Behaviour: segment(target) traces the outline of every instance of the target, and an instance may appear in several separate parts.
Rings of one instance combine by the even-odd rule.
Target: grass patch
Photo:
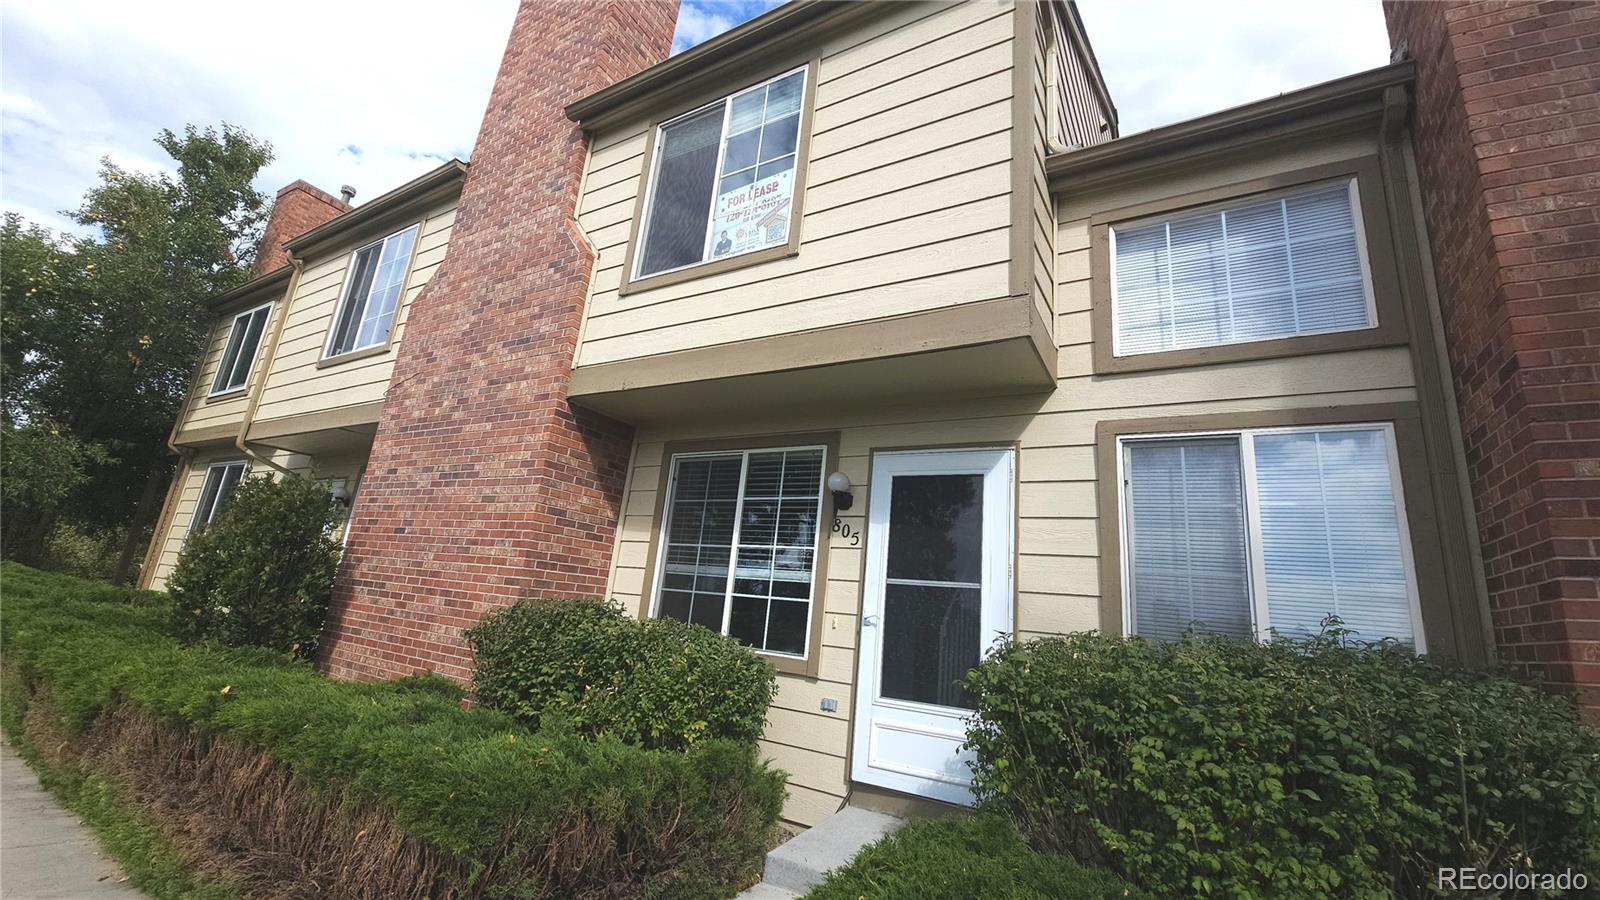
[[[919,900],[935,897],[951,900],[1116,900],[1147,896],[1109,872],[1083,867],[1068,857],[1034,852],[1026,846],[1010,823],[999,817],[983,815],[974,817],[960,816],[912,822],[887,837],[863,849],[849,864],[831,873],[827,880],[805,896],[809,900]]]
[[[24,732],[18,691],[23,689],[19,679],[7,676],[0,685],[0,724],[12,748],[36,772],[42,786],[93,830],[107,854],[117,861],[131,885],[160,900],[236,900],[240,895],[230,886],[191,874],[176,846],[126,798],[123,791],[111,781],[67,762],[53,765],[42,757]]]
[[[528,730],[505,714],[461,707],[459,688],[435,676],[361,685],[330,681],[305,664],[266,651],[180,643],[163,632],[170,610],[162,597],[4,564],[0,571],[6,603],[0,646],[21,682],[16,699],[25,704],[47,699],[52,725],[89,757],[151,787],[164,777],[184,802],[183,812],[249,849],[260,865],[291,865],[327,893],[380,897],[460,895],[536,897],[712,897],[729,895],[758,871],[783,800],[783,776],[762,764],[752,743],[707,739],[681,752],[649,750],[604,737],[593,739],[561,730]]]

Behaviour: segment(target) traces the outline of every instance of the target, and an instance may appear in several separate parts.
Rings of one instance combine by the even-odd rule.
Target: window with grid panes
[[[654,615],[691,622],[731,636],[759,651],[802,658],[807,654],[825,472],[825,451],[821,446],[682,455],[674,456],[663,525]]]

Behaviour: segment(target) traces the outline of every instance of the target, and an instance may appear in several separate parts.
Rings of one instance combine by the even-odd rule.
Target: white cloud
[[[6,89],[0,108],[0,195],[6,208],[63,228],[66,220],[40,211],[74,207],[96,179],[101,156],[142,171],[171,167],[151,141],[162,127],[180,131],[185,124],[233,123],[272,143],[276,160],[262,172],[257,187],[268,193],[299,177],[333,192],[346,182],[359,188],[358,202],[378,195],[450,159],[470,153],[515,10],[515,0],[478,0],[453,6],[448,15],[415,16],[407,5],[375,0],[291,0],[271,6],[174,0],[151,3],[108,4],[94,0],[6,0],[0,37],[0,74]]]
[[[680,7],[673,47],[675,52],[691,47],[732,28],[737,23],[727,16],[715,11],[715,7],[706,4],[686,3]]]
[[[1318,2],[1260,2],[1256,0],[1213,0],[1209,3],[1174,0],[1081,0],[1079,10],[1120,117],[1121,133],[1127,135],[1282,93],[1385,64],[1390,51],[1379,0],[1322,0]]]

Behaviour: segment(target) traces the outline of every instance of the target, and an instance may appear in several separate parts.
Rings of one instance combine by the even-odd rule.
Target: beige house
[[[821,18],[793,3],[567,107],[590,141],[575,218],[594,254],[567,400],[634,428],[605,593],[639,615],[685,619],[731,635],[770,658],[781,674],[762,749],[790,775],[786,819],[814,825],[850,801],[889,807],[970,799],[961,741],[970,701],[958,682],[997,637],[1093,630],[1170,638],[1193,626],[1248,638],[1313,631],[1331,614],[1359,633],[1474,662],[1488,654],[1483,592],[1406,121],[1411,65],[1403,63],[1131,137],[1118,137],[1115,109],[1069,2],[895,2]],[[312,471],[355,499],[411,301],[446,253],[463,166],[453,164],[288,242],[294,266],[219,298],[213,343],[171,442],[186,458],[145,573],[160,586],[193,524],[204,521],[238,469]]]
[[[357,494],[411,304],[445,256],[466,165],[455,161],[284,243],[289,263],[211,301],[215,317],[208,348],[169,440],[181,460],[141,573],[142,586],[161,590],[191,529],[208,521],[239,479],[248,473],[293,473],[325,479],[334,495],[349,504]]]

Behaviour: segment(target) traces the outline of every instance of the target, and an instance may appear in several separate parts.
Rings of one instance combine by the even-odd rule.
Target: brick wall
[[[1575,692],[1587,715],[1600,719],[1600,3],[1384,2],[1391,40],[1406,46],[1418,65],[1414,141],[1483,547],[1498,651],[1502,659],[1539,674],[1554,686]]]
[[[341,198],[333,196],[302,180],[297,180],[279,190],[258,248],[255,270],[256,275],[266,274],[289,264],[283,246],[286,242],[351,209]]]
[[[561,112],[567,103],[667,57],[677,15],[677,0],[525,0],[516,17],[473,154],[446,260],[413,306],[354,516],[324,643],[324,664],[337,677],[377,679],[429,669],[460,679],[469,675],[470,651],[458,634],[488,610],[528,596],[599,597],[604,591],[632,435],[626,426],[568,406],[566,392],[593,256],[572,220],[587,149],[585,136]]]

